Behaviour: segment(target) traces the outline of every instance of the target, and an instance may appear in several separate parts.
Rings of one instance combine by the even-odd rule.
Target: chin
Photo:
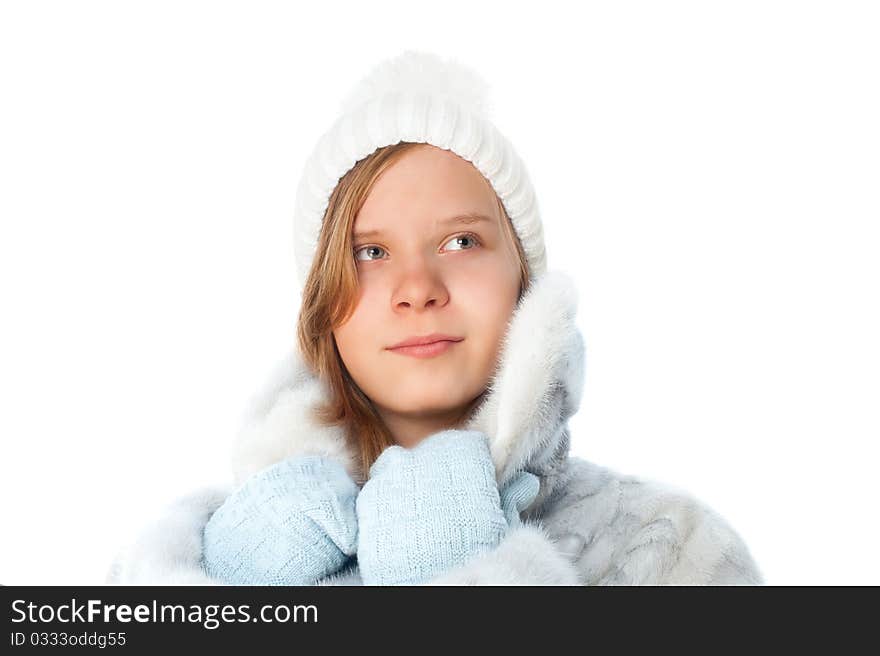
[[[460,398],[451,398],[447,395],[437,395],[435,396],[427,395],[423,392],[416,398],[409,398],[405,395],[396,396],[392,405],[386,406],[396,413],[401,415],[440,414],[446,414],[464,405],[468,400]]]

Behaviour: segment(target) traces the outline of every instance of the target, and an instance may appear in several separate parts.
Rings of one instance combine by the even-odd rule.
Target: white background
[[[245,403],[266,372],[293,342],[297,311],[291,241],[295,187],[304,161],[350,87],[378,61],[410,47],[454,56],[473,67],[492,84],[495,122],[520,151],[539,194],[551,267],[568,270],[580,285],[579,322],[587,344],[586,384],[581,412],[572,419],[573,453],[623,472],[663,480],[689,490],[720,512],[742,534],[770,584],[878,584],[877,472],[880,386],[880,238],[880,24],[875,2],[478,2],[238,3],[152,2],[4,2],[0,7],[0,284],[3,290],[0,353],[0,504],[0,584],[100,584],[117,548],[171,500],[204,484],[228,479],[227,453]]]

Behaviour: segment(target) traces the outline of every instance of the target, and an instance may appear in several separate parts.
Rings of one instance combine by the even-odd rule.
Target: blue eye
[[[458,242],[461,240],[468,240],[470,243],[475,245],[479,243],[479,241],[476,236],[470,233],[463,233],[452,238],[447,244],[453,241]],[[474,247],[473,245],[466,248],[459,250],[468,250]]]
[[[450,239],[446,244],[454,242],[461,247],[463,242],[470,244],[462,248],[454,248],[450,250],[470,250],[481,243],[475,234],[469,233],[462,233]],[[377,251],[381,253],[386,253],[385,249],[379,246],[373,245],[367,245],[355,249],[354,252],[355,259],[358,261],[376,261],[385,258],[379,257],[370,257],[369,255],[365,258],[357,256],[362,252],[374,253]]]
[[[362,251],[368,251],[375,250],[384,251],[384,249],[378,246],[365,246],[355,250],[355,259],[363,261],[373,261],[371,257],[364,260],[362,258],[358,258],[357,254]]]

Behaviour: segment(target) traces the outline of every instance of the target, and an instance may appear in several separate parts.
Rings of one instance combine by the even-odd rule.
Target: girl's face
[[[334,331],[337,348],[350,375],[372,401],[399,444],[411,445],[433,432],[454,426],[486,387],[500,353],[500,346],[520,292],[520,273],[516,253],[503,234],[500,221],[505,220],[490,184],[471,163],[448,151],[424,143],[408,151],[378,178],[355,220],[353,245],[359,280],[359,296],[354,314]],[[416,357],[390,348],[411,337],[422,337],[436,333],[459,338],[441,353],[428,357]],[[464,215],[486,217],[469,223],[455,219]]]

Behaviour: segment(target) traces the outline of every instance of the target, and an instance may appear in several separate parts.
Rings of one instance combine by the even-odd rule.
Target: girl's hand
[[[519,521],[518,510],[537,493],[537,479],[530,474],[514,479],[515,484],[506,486],[505,509],[495,479],[495,469],[490,455],[487,436],[483,432],[451,429],[431,435],[410,450],[396,445],[386,449],[374,463],[356,502],[358,526],[358,563],[364,585],[419,584],[465,561],[476,553],[489,550],[498,544],[508,529],[509,521]]]
[[[228,584],[259,585],[309,585],[342,568],[355,552],[357,541],[357,522],[355,507],[358,487],[338,461],[325,456],[301,455],[281,461],[258,472],[228,497],[207,523],[203,535],[204,566],[208,574]]]

